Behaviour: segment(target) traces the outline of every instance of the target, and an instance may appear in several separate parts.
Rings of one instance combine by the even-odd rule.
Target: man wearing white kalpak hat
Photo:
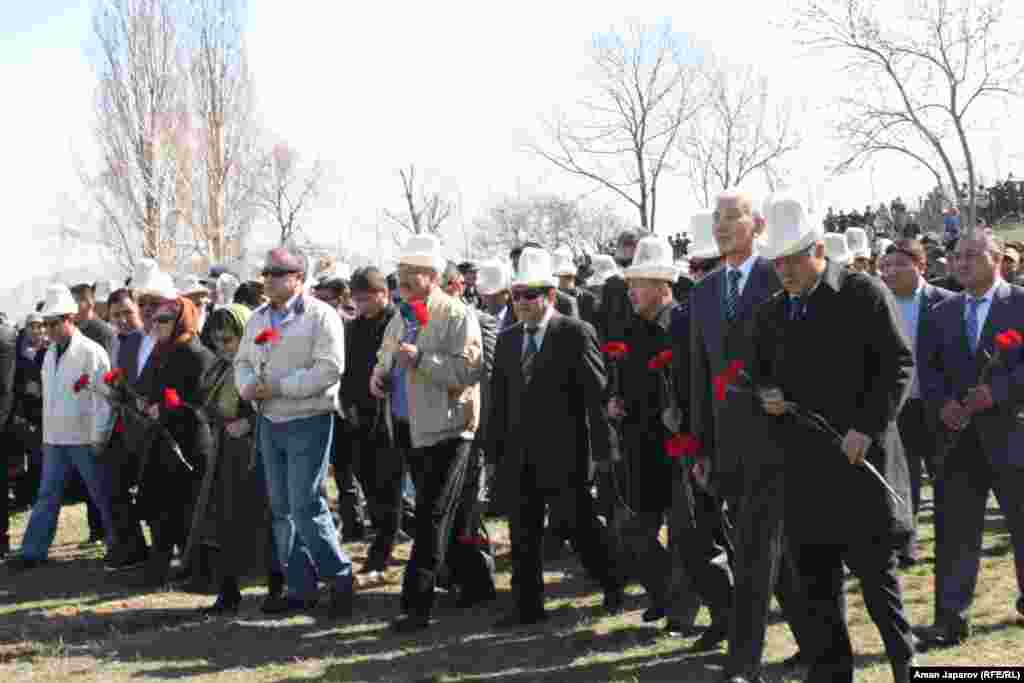
[[[866,273],[870,267],[871,255],[871,251],[866,232],[863,228],[854,227],[848,228],[845,234],[852,262],[852,269],[856,272]]]
[[[44,455],[42,479],[22,544],[20,557],[8,564],[20,569],[32,568],[45,563],[55,534],[67,475],[72,466],[80,472],[90,496],[99,508],[108,548],[114,548],[114,525],[103,475],[97,458],[105,447],[112,426],[110,406],[104,399],[83,386],[101,387],[104,375],[110,370],[109,357],[104,349],[81,333],[74,321],[79,309],[67,287],[54,285],[48,288],[42,313],[51,341],[42,367],[43,403],[43,447]]]
[[[728,619],[732,596],[732,579],[725,550],[716,543],[713,535],[722,519],[709,495],[693,486],[690,463],[666,453],[666,443],[677,434],[688,430],[689,319],[686,307],[674,301],[672,287],[678,279],[670,242],[663,237],[643,237],[637,247],[633,263],[624,272],[635,314],[629,326],[628,355],[621,363],[620,394],[609,401],[609,414],[621,419],[625,453],[617,474],[624,480],[626,501],[635,514],[627,525],[626,545],[632,557],[633,568],[648,594],[652,607],[644,613],[644,621],[655,621],[666,615],[672,623],[683,621],[691,628],[699,605],[694,597],[703,598],[712,614],[710,644],[717,645]],[[670,553],[661,546],[657,536],[668,514]],[[653,369],[650,365],[669,349],[674,357],[665,368]],[[702,640],[694,649],[706,649],[707,643]]]
[[[550,255],[540,248],[524,248],[511,290],[520,323],[499,335],[491,381],[492,402],[488,420],[486,455],[490,464],[499,466],[498,483],[506,500],[513,502],[510,516],[515,601],[511,610],[499,623],[500,627],[536,624],[545,620],[543,570],[544,515],[550,505],[553,519],[564,521],[585,569],[604,589],[606,610],[620,611],[623,600],[622,583],[608,536],[598,520],[590,491],[591,467],[598,466],[607,471],[616,455],[611,426],[604,408],[606,384],[605,366],[594,328],[586,322],[557,313],[554,309],[556,287]]]
[[[560,291],[576,299],[578,306],[579,317],[585,321],[596,326],[596,314],[597,300],[593,293],[588,290],[576,287],[577,269],[571,251],[567,248],[562,248],[554,253],[555,266],[554,275],[558,278]]]
[[[718,197],[711,223],[715,244],[726,263],[695,285],[691,298],[691,430],[706,450],[714,492],[727,500],[735,527],[734,608],[729,631],[729,659],[725,668],[735,681],[759,680],[771,595],[776,594],[799,648],[804,640],[803,611],[785,552],[782,502],[784,478],[782,453],[764,438],[764,420],[755,417],[755,400],[743,395],[713,396],[713,385],[732,362],[748,360],[751,350],[751,330],[755,310],[782,287],[771,263],[755,252],[755,242],[765,228],[764,217],[750,194],[729,190]]]
[[[483,372],[482,337],[479,323],[467,305],[445,293],[438,284],[445,264],[438,238],[432,235],[412,235],[400,252],[398,273],[402,300],[399,314],[389,322],[370,381],[370,394],[385,401],[384,411],[391,437],[401,441],[400,433],[407,433],[412,449],[408,462],[416,488],[416,523],[412,553],[404,571],[401,601],[402,615],[391,624],[400,633],[427,629],[434,606],[437,577],[445,562],[453,527],[461,526],[459,516],[466,511],[457,504],[463,496],[473,440],[479,424],[480,379]],[[472,568],[452,567],[462,585],[483,585],[487,581],[465,576]]]
[[[783,450],[785,465],[785,523],[799,580],[807,605],[809,637],[801,643],[812,683],[852,682],[854,667],[843,592],[843,564],[858,578],[868,612],[878,628],[897,683],[907,682],[914,649],[910,626],[904,613],[897,570],[897,554],[912,529],[907,465],[897,427],[897,417],[910,388],[914,365],[912,352],[892,293],[876,278],[848,271],[825,259],[821,229],[811,226],[798,199],[781,197],[768,206],[769,242],[762,253],[773,261],[784,288],[755,312],[749,375],[769,427],[766,436]],[[793,405],[819,415],[830,427],[826,428],[795,417]],[[868,460],[895,491],[896,497],[863,465]]]

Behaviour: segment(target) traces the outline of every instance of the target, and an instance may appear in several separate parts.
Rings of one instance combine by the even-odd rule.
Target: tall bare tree
[[[1019,96],[1019,79],[1024,71],[1024,46],[1011,22],[1003,22],[1006,15],[1004,0],[911,0],[894,31],[878,14],[878,3],[871,0],[811,1],[797,12],[796,25],[810,47],[843,55],[845,72],[854,79],[850,92],[837,103],[842,115],[835,128],[850,150],[838,167],[840,171],[858,168],[868,159],[882,152],[897,152],[928,170],[950,192],[953,202],[964,179],[969,193],[964,200],[967,225],[974,225],[976,213],[976,159],[970,135],[982,102]]]
[[[415,164],[410,164],[407,170],[400,168],[398,172],[402,182],[405,210],[399,214],[385,209],[385,213],[399,228],[392,232],[396,244],[402,245],[410,234],[430,234],[439,235],[444,222],[451,217],[454,207],[453,203],[443,198],[440,192],[426,190],[425,184],[421,181],[417,185]]]
[[[757,74],[753,67],[731,65],[713,58],[706,61],[703,107],[689,122],[680,138],[680,148],[683,154],[682,173],[689,181],[694,197],[705,208],[710,206],[715,196],[723,190],[740,185],[751,176],[760,176],[773,192],[784,176],[786,157],[799,148],[801,138],[792,118],[792,109],[789,101],[774,101],[770,93],[767,79]]]
[[[577,122],[571,122],[563,115],[546,124],[552,141],[545,145],[532,145],[534,152],[560,169],[610,191],[636,208],[642,230],[655,231],[658,183],[663,172],[672,166],[673,156],[678,153],[676,142],[682,125],[697,112],[699,99],[693,95],[698,70],[687,59],[686,48],[667,23],[658,26],[631,24],[623,34],[615,31],[596,36],[592,41],[591,54],[596,95],[580,103],[584,116]]]
[[[110,0],[96,7],[93,22],[98,80],[95,134],[102,160],[99,173],[79,169],[86,187],[100,211],[96,239],[110,247],[129,268],[138,256],[152,257],[169,268],[176,258],[174,240],[163,231],[183,209],[179,200],[184,179],[180,164],[187,142],[182,136],[187,123],[184,76],[175,12],[165,0]]]
[[[207,259],[218,262],[235,257],[254,220],[262,157],[257,146],[257,128],[254,118],[253,86],[244,38],[246,0],[187,0],[189,13],[187,50],[190,58],[189,68],[193,109],[200,124],[192,173],[193,212],[190,219],[196,245]]]
[[[303,220],[322,189],[324,167],[321,161],[317,160],[307,167],[302,165],[300,155],[287,145],[279,142],[265,158],[263,165],[263,179],[255,196],[256,204],[273,220],[278,232],[278,240],[281,245],[309,240],[310,236],[303,231]]]

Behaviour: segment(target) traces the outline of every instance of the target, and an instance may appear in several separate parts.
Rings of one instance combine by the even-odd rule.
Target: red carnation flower
[[[118,433],[119,434],[124,433],[125,429],[122,417],[118,417],[117,421],[116,421],[113,429],[114,433]]]
[[[428,308],[424,300],[416,300],[409,303],[420,328],[424,327],[428,324],[430,316]]]
[[[104,383],[110,386],[115,386],[121,382],[124,378],[126,373],[122,368],[115,368],[104,374],[103,379]]]
[[[183,403],[177,391],[173,388],[166,388],[163,393],[164,405],[167,410],[174,410],[180,408]]]
[[[254,340],[254,343],[261,346],[267,344],[275,344],[279,342],[281,337],[279,331],[272,327],[268,327],[257,334]]]
[[[732,360],[722,373],[713,378],[713,383],[715,398],[716,401],[725,401],[726,399],[729,387],[736,382],[745,367],[745,363],[740,360]]]
[[[487,546],[490,543],[486,537],[479,535],[460,535],[457,539],[458,543],[464,545],[479,547]]]
[[[603,345],[600,350],[611,359],[616,360],[620,360],[629,354],[630,349],[626,343],[617,341],[615,342],[608,342]]]
[[[673,459],[684,458],[695,458],[700,452],[701,448],[699,440],[691,434],[684,433],[674,435],[665,442],[666,453],[668,457]]]
[[[76,395],[88,386],[90,382],[90,377],[86,374],[82,374],[75,382],[73,385],[73,391]]]
[[[995,340],[996,347],[1000,353],[1007,353],[1015,350],[1024,345],[1024,338],[1019,331],[1010,329],[996,335]]]
[[[672,349],[665,349],[660,352],[649,361],[648,368],[652,370],[660,370],[670,366],[673,359],[673,353]]]

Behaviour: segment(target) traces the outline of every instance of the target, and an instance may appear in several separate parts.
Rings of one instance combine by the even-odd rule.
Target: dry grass
[[[357,600],[357,619],[339,625],[327,621],[322,614],[275,620],[263,619],[257,608],[264,589],[256,583],[247,589],[242,615],[234,620],[200,620],[194,610],[213,598],[176,592],[153,593],[140,588],[138,575],[105,573],[98,548],[81,549],[76,545],[87,536],[84,505],[65,508],[50,565],[18,576],[0,568],[0,680],[128,681],[138,679],[244,681],[351,681],[478,682],[716,681],[721,678],[724,654],[690,654],[691,640],[672,640],[639,619],[646,602],[638,589],[630,595],[628,612],[619,617],[601,617],[601,594],[584,581],[572,557],[549,564],[547,606],[554,616],[542,629],[505,632],[492,629],[496,610],[484,608],[463,612],[441,606],[436,627],[422,635],[401,638],[387,632],[387,620],[397,613],[400,567],[394,567],[381,585],[363,587]],[[1024,659],[1024,629],[1014,624],[1017,589],[1008,534],[993,503],[973,621],[977,635],[962,648],[921,655],[921,664],[1015,664]],[[864,609],[855,580],[848,585],[851,624],[858,656],[858,681],[891,681],[879,638]],[[922,566],[903,575],[905,596],[914,624],[928,624],[932,613],[931,534],[929,507],[922,530]],[[778,663],[795,650],[786,625],[775,622],[769,629],[765,672],[769,680],[799,680],[784,676]],[[499,590],[508,590],[507,544],[499,545]],[[365,545],[347,546],[358,564],[365,556]],[[21,514],[13,523],[16,544],[26,521]],[[501,541],[508,536],[501,526],[494,535]]]

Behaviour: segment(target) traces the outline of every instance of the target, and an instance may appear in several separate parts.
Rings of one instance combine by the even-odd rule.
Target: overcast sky
[[[402,208],[397,169],[412,162],[432,175],[435,184],[463,207],[454,220],[471,222],[494,197],[521,189],[576,193],[581,186],[522,149],[543,134],[538,121],[559,106],[571,114],[574,103],[590,92],[583,74],[591,37],[631,18],[647,21],[671,20],[674,31],[685,32],[731,61],[754,64],[770,79],[773,91],[807,112],[801,124],[806,146],[793,161],[794,180],[824,184],[824,168],[837,152],[822,121],[833,99],[848,86],[829,59],[803,55],[789,32],[775,25],[786,21],[788,0],[722,0],[712,3],[619,1],[482,3],[330,2],[319,0],[251,0],[248,41],[262,124],[308,157],[321,157],[334,165],[336,180],[311,217],[317,236],[373,247],[380,208]],[[80,261],[49,236],[59,193],[79,194],[72,162],[73,151],[89,156],[93,75],[85,51],[89,36],[91,3],[86,0],[8,1],[0,12],[0,80],[7,94],[0,118],[7,135],[7,163],[0,165],[5,198],[5,250],[20,255],[0,271],[0,288]],[[822,193],[837,208],[858,208],[901,195],[906,199],[928,191],[929,178],[899,157],[881,159],[874,170],[829,182]],[[660,187],[658,225],[662,234],[683,229],[696,206],[682,177],[665,176]],[[1012,171],[1013,160],[1023,148],[1017,126],[1000,117],[997,127],[998,148],[986,142],[976,150],[977,162],[987,176]],[[598,193],[594,199],[613,201],[613,196]],[[630,207],[621,206],[622,215],[633,218]]]

